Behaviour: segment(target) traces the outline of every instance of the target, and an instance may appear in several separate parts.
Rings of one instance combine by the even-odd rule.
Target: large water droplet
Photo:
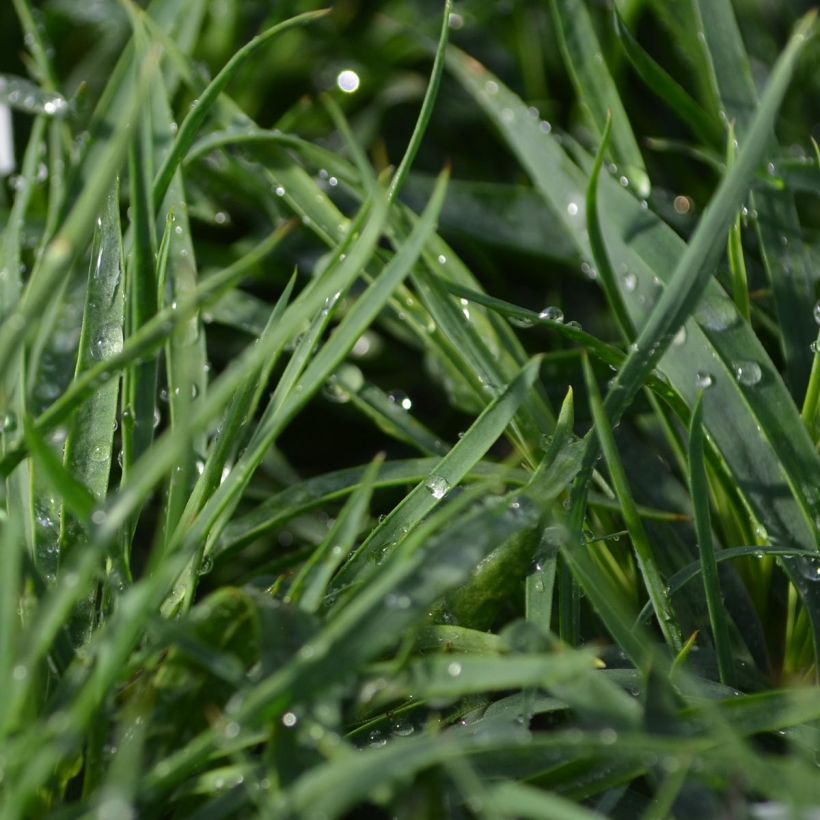
[[[563,312],[560,308],[553,306],[548,306],[539,312],[539,319],[558,322],[562,322],[564,318]]]
[[[346,93],[353,93],[358,90],[360,83],[360,77],[353,69],[345,69],[338,74],[336,82],[339,89]]]
[[[450,488],[449,482],[443,476],[431,476],[427,481],[425,485],[435,499],[439,500],[445,497]]]
[[[752,386],[758,383],[762,377],[762,371],[760,367],[756,362],[750,361],[738,361],[733,364],[735,375],[739,383],[748,386]]]
[[[103,326],[98,332],[93,341],[91,351],[92,355],[95,359],[104,360],[110,358],[118,353],[122,350],[123,340],[123,334],[122,327],[116,323],[110,323]]]

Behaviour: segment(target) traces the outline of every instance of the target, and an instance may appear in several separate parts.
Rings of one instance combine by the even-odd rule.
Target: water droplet
[[[733,364],[735,375],[739,383],[748,386],[752,386],[760,382],[762,375],[762,371],[760,367],[756,362],[748,361],[738,361]]]
[[[206,575],[212,571],[214,562],[212,554],[207,554],[203,556],[203,558],[199,570],[199,575]]]
[[[448,15],[448,25],[450,29],[455,31],[459,30],[463,27],[464,23],[463,17],[459,14],[453,12]]]
[[[447,673],[452,677],[457,677],[461,674],[462,670],[462,665],[458,662],[453,661],[449,664],[447,668]]]
[[[695,313],[695,319],[701,326],[709,330],[717,332],[725,331],[739,320],[739,315],[730,299],[722,297],[710,299],[701,303]]]
[[[280,185],[278,185],[275,189],[275,194],[279,197],[284,197],[286,191],[284,187]]]
[[[282,722],[285,727],[291,728],[295,726],[298,722],[298,718],[296,714],[289,711],[284,713],[282,717]]]
[[[629,292],[633,292],[637,286],[637,278],[635,274],[630,271],[622,276],[622,279],[625,290]]]
[[[569,215],[574,216],[578,214],[579,209],[577,203],[573,202],[569,202],[567,206],[567,211]]]
[[[336,82],[339,89],[346,93],[353,93],[357,91],[360,85],[360,77],[353,69],[345,69],[340,72],[337,77]]]
[[[814,582],[820,582],[820,558],[816,557],[809,557],[804,559],[800,559],[798,565],[800,573],[805,579]]]
[[[713,377],[708,372],[702,371],[698,371],[695,376],[695,388],[699,390],[705,390],[712,386],[713,382]]]
[[[408,412],[412,407],[412,401],[407,394],[400,390],[395,390],[388,394],[388,399],[394,409],[402,409]]]
[[[402,737],[406,737],[412,735],[414,732],[414,727],[410,722],[398,721],[393,725],[392,730],[394,735]]]
[[[815,322],[820,326],[820,299],[815,304],[813,310],[813,314]]]
[[[109,323],[100,328],[92,344],[91,353],[94,358],[100,360],[105,360],[110,358],[118,353],[122,350],[123,342],[123,334],[122,327],[117,323]]]
[[[539,312],[539,319],[559,322],[563,322],[564,316],[563,312],[560,308],[553,306],[548,306]]]
[[[485,92],[489,95],[494,95],[498,93],[499,88],[498,83],[493,80],[489,80],[485,83],[484,88]]]
[[[438,476],[431,476],[427,481],[425,485],[426,487],[435,499],[440,500],[444,498],[450,489],[449,482],[444,477]]]
[[[679,347],[684,345],[686,341],[687,337],[687,332],[685,326],[681,326],[675,335],[672,340],[672,344]]]

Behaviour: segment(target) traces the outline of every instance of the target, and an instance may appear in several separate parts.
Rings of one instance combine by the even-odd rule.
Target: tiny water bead
[[[353,69],[344,69],[337,76],[336,82],[339,89],[346,93],[353,93],[357,91],[360,86],[360,77]]]
[[[635,274],[630,272],[626,272],[622,277],[623,284],[626,291],[631,292],[635,291],[637,284],[637,278]]]
[[[573,202],[569,202],[567,206],[567,211],[570,216],[575,216],[578,214],[579,210],[577,203]]]
[[[425,486],[436,500],[440,500],[444,498],[450,489],[449,483],[443,476],[431,476],[427,481]]]
[[[698,371],[695,376],[695,388],[698,390],[705,390],[712,386],[714,382],[712,375],[704,371]]]
[[[813,314],[815,322],[820,326],[820,299],[815,304],[813,310]]]
[[[762,379],[762,371],[760,367],[756,362],[748,361],[740,361],[733,364],[735,375],[739,383],[748,386],[756,385]]]

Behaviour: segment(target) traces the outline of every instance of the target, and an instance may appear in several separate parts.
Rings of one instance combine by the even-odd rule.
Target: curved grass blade
[[[802,242],[800,222],[793,195],[788,191],[768,188],[752,191],[750,205],[757,214],[756,228],[764,262],[773,290],[788,378],[794,396],[802,397],[811,367],[810,345],[816,332],[808,306],[813,295],[811,264]],[[732,122],[741,145],[751,138],[750,130],[759,101],[749,62],[730,0],[698,0],[693,5],[702,34],[701,45],[705,58],[703,63],[727,122]],[[769,152],[778,153],[773,124],[768,129]],[[804,20],[803,34],[809,38],[811,22]],[[777,168],[770,164],[769,171],[773,177],[777,174]]]
[[[717,655],[721,683],[731,686],[734,680],[734,664],[727,621],[720,590],[711,525],[708,488],[703,451],[702,394],[696,402],[691,418],[689,448],[689,481],[700,551],[704,588]]]
[[[390,183],[387,196],[389,202],[393,202],[398,196],[406,180],[419,149],[433,111],[438,92],[445,63],[444,59],[449,37],[452,0],[445,0],[441,28],[430,79],[423,100],[421,109],[409,141],[398,167]]]
[[[598,184],[600,173],[611,135],[612,115],[608,113],[599,148],[589,176],[586,193],[586,218],[589,242],[596,268],[606,296],[608,304],[622,336],[631,342],[635,336],[635,329],[623,303],[610,262],[601,228],[598,205]]]
[[[619,501],[622,515],[632,542],[640,571],[660,629],[667,643],[675,653],[682,647],[682,638],[665,584],[657,566],[651,545],[630,490],[628,480],[620,458],[612,429],[607,418],[594,376],[587,358],[583,358],[584,374],[596,433],[606,460],[611,480]]]
[[[363,478],[367,467],[357,467],[342,470],[313,478],[288,487],[261,504],[254,510],[233,520],[225,529],[215,548],[215,556],[227,555],[298,516],[337,500],[353,492]],[[439,458],[419,458],[400,461],[385,462],[373,480],[375,489],[405,486],[416,484],[431,473],[438,462]],[[508,482],[521,485],[526,483],[528,476],[519,470],[510,470],[501,465],[479,462],[467,474],[464,480],[498,479],[505,478]]]
[[[364,566],[420,522],[452,488],[456,486],[484,455],[505,429],[537,379],[541,359],[537,356],[527,364],[501,394],[492,401],[448,454],[441,459],[425,482],[418,484],[380,523],[357,550],[339,575],[338,584],[345,585]]]
[[[601,47],[584,0],[551,0],[550,5],[564,63],[579,98],[588,111],[593,125],[599,138],[603,135],[608,117],[612,116],[612,151],[615,159],[621,166],[621,171],[630,180],[641,198],[649,195],[650,183],[641,154],[613,78],[604,60]]]
[[[286,600],[296,602],[305,611],[314,613],[319,610],[331,579],[333,575],[349,554],[368,514],[368,508],[376,477],[380,470],[384,458],[382,453],[367,468],[359,485],[355,488],[325,539],[322,543],[302,566],[287,593]]]
[[[649,89],[689,126],[690,130],[706,145],[716,148],[723,143],[723,132],[717,121],[712,119],[707,113],[665,69],[661,66],[642,48],[629,29],[618,10],[616,5],[612,9],[615,30],[621,45],[633,68]]]
[[[222,92],[248,58],[275,36],[291,28],[311,22],[327,14],[329,9],[303,13],[271,27],[238,50],[199,96],[192,108],[179,127],[173,146],[158,170],[153,185],[153,200],[155,209],[159,207],[177,168],[195,139],[197,133]]]

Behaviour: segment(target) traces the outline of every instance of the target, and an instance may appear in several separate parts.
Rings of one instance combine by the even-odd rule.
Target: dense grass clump
[[[751,0],[473,0],[312,3],[226,0],[14,0],[0,9],[0,818],[24,818],[601,818],[814,818],[820,810],[820,412],[820,266],[820,63],[814,16],[794,3]]]

